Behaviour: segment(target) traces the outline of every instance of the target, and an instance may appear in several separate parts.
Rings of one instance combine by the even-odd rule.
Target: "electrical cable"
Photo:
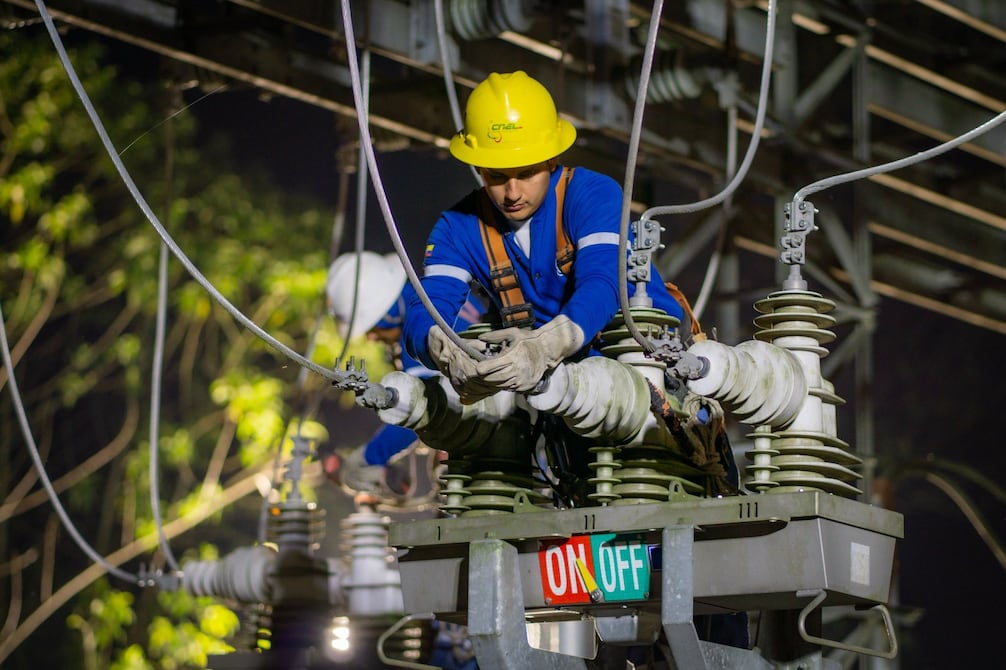
[[[369,123],[367,115],[357,114],[361,140],[367,156],[367,164],[373,184],[374,191],[384,218],[389,237],[402,263],[408,279],[430,316],[452,342],[475,360],[484,360],[486,356],[460,337],[444,319],[434,305],[423,287],[404,246],[389,204],[368,130]],[[352,25],[352,15],[348,0],[340,0],[343,22],[346,38],[347,53],[354,99],[357,109],[361,109],[361,80],[356,53],[355,38]]]
[[[350,339],[349,335],[353,330],[357,314],[361,269],[361,259],[365,244],[365,226],[367,207],[368,176],[365,167],[365,156],[361,141],[357,159],[356,219],[354,253],[356,257],[356,266],[354,272],[354,288],[350,316],[338,360],[343,360],[347,353]],[[336,258],[341,240],[340,228],[345,216],[345,193],[348,188],[348,180],[342,179],[340,185],[340,195],[333,227],[329,258],[329,267]],[[370,72],[371,54],[370,50],[364,50],[362,62],[362,79],[369,83],[364,92],[364,114],[369,113]],[[270,504],[269,495],[265,494],[260,509],[258,535],[259,542],[266,542],[267,517]],[[270,483],[270,491],[278,489],[281,457],[284,438],[280,438],[273,465],[273,477]],[[304,417],[313,417],[321,405],[322,395],[314,393],[314,399],[299,416],[298,435],[302,429]],[[305,357],[310,358],[313,354],[314,347],[323,316],[324,310],[316,319],[309,341]],[[306,382],[306,368],[301,367],[298,377],[297,388],[301,393]]]
[[[938,471],[946,471],[969,481],[991,495],[1002,504],[1006,505],[1006,489],[991,478],[985,475],[972,466],[942,459],[928,458],[923,461],[911,462],[904,467],[905,471],[923,471],[927,472]]]
[[[809,195],[845,183],[869,177],[874,175],[894,171],[918,163],[946,152],[979,136],[990,130],[1006,120],[1006,111],[1004,111],[969,131],[955,138],[922,152],[884,164],[829,177],[812,183],[802,188],[794,195],[793,202],[798,203],[803,201]]]
[[[36,5],[66,73],[76,93],[80,99],[106,151],[125,185],[145,216],[172,252],[194,279],[227,311],[240,323],[273,348],[295,362],[332,381],[341,381],[338,371],[326,368],[305,358],[254,323],[230,302],[199,270],[178,246],[153,212],[122,162],[72,64],[45,4],[44,0],[35,0]]]
[[[659,23],[659,13],[652,13],[651,24],[644,55],[630,141],[629,161],[626,168],[626,180],[624,190],[619,249],[619,298],[626,328],[630,335],[650,354],[655,348],[641,333],[631,316],[626,273],[621,266],[628,254],[629,209],[632,193],[632,183],[631,176],[635,170],[639,139],[641,133],[643,112],[657,34],[654,24]],[[758,106],[751,140],[743,160],[736,173],[724,189],[716,195],[703,200],[687,204],[651,207],[642,214],[639,222],[644,223],[656,215],[690,213],[720,204],[734,192],[746,176],[755,156],[766,114],[768,91],[770,82],[776,18],[776,0],[768,0],[766,34]],[[654,4],[655,10],[663,3],[658,0]]]
[[[937,488],[947,495],[963,514],[985,544],[1002,567],[1006,571],[1006,549],[1000,541],[995,537],[982,516],[968,496],[959,489],[954,483],[942,476],[929,471],[921,470],[907,470],[898,474],[899,479],[911,477],[920,477]]]
[[[151,375],[149,454],[149,492],[152,516],[157,532],[159,545],[171,570],[178,572],[180,568],[165,534],[160,506],[159,479],[159,441],[160,407],[166,324],[168,270],[168,248],[162,241],[159,248],[158,282],[154,348]],[[170,115],[166,126],[165,175],[168,186],[167,203],[171,202],[174,163],[172,126],[170,122],[174,115]]]
[[[706,270],[703,281],[693,307],[693,312],[696,319],[701,319],[708,301],[713,289],[725,248],[730,219],[729,212],[732,206],[732,194],[724,200],[724,206],[729,214],[721,220],[713,253]],[[736,88],[731,94],[731,102],[727,108],[727,142],[726,169],[725,176],[728,181],[733,177],[736,171],[738,129],[737,128],[738,108],[736,102]],[[736,78],[731,78],[730,85],[737,87]]]
[[[656,43],[659,33],[663,1],[655,0],[651,11],[648,31],[641,68],[625,170],[622,205],[619,222],[620,226],[618,256],[619,298],[626,327],[635,340],[646,349],[645,338],[631,318],[628,294],[628,283],[625,263],[628,256],[628,245],[629,223],[635,172],[642,129],[642,124]],[[645,284],[641,283],[637,286],[636,300],[645,299]]]
[[[2,308],[2,303],[0,303],[0,351],[8,377],[8,384],[20,427],[32,460],[39,474],[40,479],[64,527],[84,553],[94,562],[102,566],[108,573],[121,579],[141,586],[145,584],[138,576],[125,571],[109,563],[95,550],[87,542],[80,534],[61,503],[43,464],[37,445],[33,438],[15,375],[14,365],[11,356]]]
[[[364,250],[367,203],[368,174],[365,168],[366,155],[363,148],[363,142],[361,137],[357,165],[357,185],[355,243],[354,252],[356,259],[351,307],[346,333],[338,359],[343,360],[346,354],[357,316],[362,260],[362,254]],[[363,106],[360,112],[365,116],[369,115],[370,75],[370,66],[371,58],[369,49],[364,49],[361,61],[361,79],[368,84],[362,91],[362,100]]]
[[[687,204],[659,206],[650,208],[642,213],[641,220],[647,220],[654,216],[669,214],[693,213],[722,203],[737,189],[747,175],[757,151],[765,121],[768,105],[767,101],[771,77],[774,46],[777,0],[768,0],[766,33],[758,105],[751,140],[741,164],[733,178],[721,192],[703,200]]]
[[[171,549],[164,530],[160,507],[159,480],[159,428],[161,383],[165,330],[167,291],[166,293],[168,251],[163,242],[160,246],[158,278],[158,301],[156,317],[154,355],[151,376],[151,396],[150,403],[151,411],[149,445],[149,457],[150,499],[152,516],[157,530],[159,544],[169,567],[176,572],[180,570],[178,563]]]
[[[180,108],[145,131],[138,136],[118,153],[120,157],[144,137],[152,132],[162,125],[170,121],[175,117],[191,108],[200,102],[227,87],[226,83],[219,85],[214,89],[206,93],[191,103]]]
[[[442,68],[447,96],[454,123],[459,132],[463,132],[464,122],[454,84],[449,55],[443,7],[443,0],[434,0],[435,23]],[[482,181],[477,169],[473,165],[468,165],[477,184],[482,185]]]

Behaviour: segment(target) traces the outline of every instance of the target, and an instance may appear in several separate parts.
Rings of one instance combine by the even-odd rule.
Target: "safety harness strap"
[[[555,219],[557,248],[556,261],[557,266],[564,276],[569,274],[575,254],[575,247],[569,237],[563,224],[563,206],[566,189],[572,177],[574,168],[565,166],[555,189],[556,201],[556,215]]]
[[[690,322],[690,330],[693,337],[693,341],[705,340],[706,337],[701,328],[699,321],[695,315],[689,302],[682,291],[672,282],[666,281],[665,286],[670,294],[675,298],[689,318]]]
[[[480,200],[481,212],[479,218],[482,240],[488,257],[490,277],[493,289],[499,297],[501,302],[500,317],[504,326],[530,326],[534,324],[533,308],[524,298],[515,272],[504,245],[502,233],[496,225],[491,203],[483,190],[483,196]],[[487,224],[486,220],[494,223]]]
[[[526,301],[521,290],[518,279],[504,245],[502,232],[496,221],[492,205],[484,189],[481,194],[479,220],[481,235],[489,263],[490,276],[495,292],[499,295],[501,303],[500,317],[504,327],[519,327],[534,326],[534,315],[532,305]],[[576,251],[563,225],[563,204],[566,189],[573,173],[574,168],[564,167],[555,189],[556,201],[556,260],[557,266],[563,274],[568,274]]]

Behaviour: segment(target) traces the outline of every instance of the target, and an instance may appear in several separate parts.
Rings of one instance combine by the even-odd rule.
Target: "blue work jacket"
[[[521,250],[508,223],[494,208],[493,213],[503,225],[505,246],[525,299],[534,309],[536,328],[562,313],[578,325],[590,340],[606,326],[619,309],[618,275],[627,265],[618,260],[622,189],[612,178],[584,168],[577,168],[566,190],[563,212],[564,228],[575,247],[574,261],[569,275],[561,273],[556,261],[555,186],[561,174],[561,167],[551,174],[551,185],[543,202],[530,221],[531,258]],[[489,262],[478,224],[480,188],[440,215],[427,241],[422,285],[439,313],[451,324],[467,298],[472,280],[482,286],[498,310],[501,306],[490,277]],[[406,301],[406,317],[403,334],[406,350],[426,366],[436,367],[427,350],[427,333],[434,322],[410,284],[402,294]],[[667,290],[656,269],[652,267],[647,290],[654,307],[681,319],[683,310]],[[633,294],[633,285],[629,284],[629,296]]]

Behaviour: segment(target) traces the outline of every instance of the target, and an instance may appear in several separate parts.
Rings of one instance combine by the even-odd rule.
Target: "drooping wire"
[[[38,472],[40,479],[63,526],[78,546],[91,560],[100,565],[110,574],[123,580],[142,585],[143,581],[139,577],[111,564],[94,549],[81,535],[60,501],[46,470],[36,443],[33,437],[15,375],[14,367],[9,346],[2,308],[0,303],[0,351],[8,377],[8,385],[21,430],[33,462]]]
[[[777,0],[768,0],[766,33],[758,105],[751,140],[741,163],[732,179],[718,194],[702,200],[687,204],[658,206],[650,208],[643,213],[641,218],[645,221],[657,215],[692,213],[718,205],[734,193],[748,173],[757,151],[760,141],[768,106],[767,100],[770,86],[774,50]]]
[[[654,347],[639,330],[631,316],[626,273],[622,267],[628,248],[629,215],[632,193],[632,179],[635,169],[643,113],[655,46],[662,2],[657,0],[654,4],[650,28],[644,53],[630,143],[629,159],[626,169],[626,178],[623,197],[619,251],[619,300],[627,330],[646,352],[653,353]],[[767,109],[768,90],[770,81],[776,17],[776,0],[768,0],[766,34],[758,107],[752,137],[744,158],[736,173],[722,191],[714,196],[693,203],[653,207],[643,212],[640,221],[645,222],[657,215],[691,213],[720,204],[735,191],[746,176],[756,154]]]
[[[178,246],[154,213],[126,169],[90,99],[79,79],[67,54],[61,38],[43,0],[34,0],[61,62],[74,89],[81,101],[107,153],[128,190],[141,210],[171,251],[195,280],[227,311],[240,323],[269,345],[298,364],[309,369],[327,379],[334,381],[340,380],[339,374],[304,357],[268,333],[252,321],[231,303],[199,270]]]
[[[794,196],[793,202],[798,203],[804,200],[809,195],[841,184],[900,169],[929,159],[946,152],[979,136],[1006,121],[1006,111],[1004,111],[969,131],[959,136],[925,151],[919,152],[910,156],[887,163],[826,178],[812,183],[800,189]]]
[[[361,136],[357,165],[356,218],[355,241],[354,253],[356,260],[354,271],[353,288],[351,307],[346,333],[338,360],[344,360],[356,321],[359,296],[362,259],[364,249],[367,206],[368,172],[364,169],[366,157],[363,147],[363,141]],[[360,114],[369,115],[370,75],[370,67],[371,57],[369,49],[364,49],[361,60],[361,78],[366,84],[362,92],[362,99],[363,107],[358,109]]]
[[[164,529],[160,506],[159,479],[159,427],[161,380],[165,334],[165,326],[167,293],[166,289],[167,277],[168,248],[161,242],[159,256],[158,283],[158,303],[156,316],[155,339],[151,378],[151,411],[149,445],[149,460],[150,498],[152,515],[157,531],[159,544],[168,565],[173,571],[179,571],[179,565],[171,549]]]
[[[947,460],[927,458],[924,462],[910,465],[908,470],[919,469],[928,471],[935,470],[943,470],[965,479],[976,485],[993,496],[1002,504],[1006,506],[1006,488],[972,466]]]
[[[166,323],[168,271],[168,248],[163,242],[159,245],[158,290],[155,329],[155,337],[151,375],[150,422],[149,449],[149,481],[151,511],[156,528],[160,547],[170,568],[176,572],[180,569],[177,561],[171,549],[164,529],[160,506],[159,479],[159,439],[161,392]],[[173,186],[174,156],[173,150],[174,146],[173,126],[170,122],[172,115],[168,119],[165,136],[165,176],[167,185],[166,204],[170,208]]]
[[[693,311],[696,319],[701,319],[715,284],[726,245],[728,230],[730,226],[730,210],[732,206],[732,194],[724,200],[724,207],[727,211],[720,223],[712,256],[707,266],[703,281],[693,307]],[[727,109],[727,151],[725,164],[726,168],[725,176],[728,181],[732,178],[736,171],[737,147],[737,138],[738,134],[737,123],[738,114],[735,89],[730,92],[731,97]],[[734,78],[725,84],[736,88],[737,82]]]
[[[636,326],[630,315],[630,305],[628,295],[628,282],[626,270],[624,266],[628,253],[629,218],[630,214],[635,173],[642,130],[642,124],[656,43],[659,33],[663,4],[663,0],[655,0],[650,15],[650,21],[641,69],[640,77],[630,136],[623,188],[623,197],[620,218],[620,229],[618,255],[618,268],[620,304],[628,330],[639,343],[643,344],[645,339]],[[636,299],[643,299],[645,295],[645,284],[640,284],[637,288]]]
[[[444,81],[453,120],[458,132],[463,132],[464,126],[464,120],[461,113],[453,78],[448,47],[443,5],[443,0],[434,0],[435,23]],[[482,185],[482,181],[477,169],[473,165],[468,165],[477,184]]]
[[[423,287],[404,246],[389,204],[370,137],[368,117],[363,114],[357,114],[361,140],[366,154],[368,167],[376,196],[384,218],[390,239],[402,263],[408,279],[430,316],[452,342],[476,360],[485,360],[485,354],[473,348],[471,344],[461,338],[444,319],[434,305]],[[348,0],[340,0],[354,100],[357,109],[361,109],[362,98],[360,73],[356,53],[355,37],[352,25],[352,15]]]
[[[963,514],[1001,566],[1006,570],[1006,549],[1003,545],[993,534],[987,523],[968,496],[953,482],[939,474],[926,470],[908,470],[898,474],[899,479],[918,477],[923,479],[940,490],[947,495]]]
[[[138,136],[118,153],[121,156],[144,137],[152,132],[165,123],[170,122],[173,118],[190,109],[200,102],[227,87],[226,82],[218,86],[187,105],[181,107]]]

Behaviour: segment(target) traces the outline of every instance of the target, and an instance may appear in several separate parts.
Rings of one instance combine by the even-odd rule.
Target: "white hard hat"
[[[347,339],[356,337],[372,329],[388,312],[396,304],[406,280],[406,273],[397,255],[392,253],[383,256],[368,250],[359,254],[360,262],[359,285],[355,316],[352,313],[358,253],[351,252],[340,255],[329,267],[326,285],[326,296],[329,313],[335,318],[338,331],[341,337],[346,338],[352,315],[353,328]]]

